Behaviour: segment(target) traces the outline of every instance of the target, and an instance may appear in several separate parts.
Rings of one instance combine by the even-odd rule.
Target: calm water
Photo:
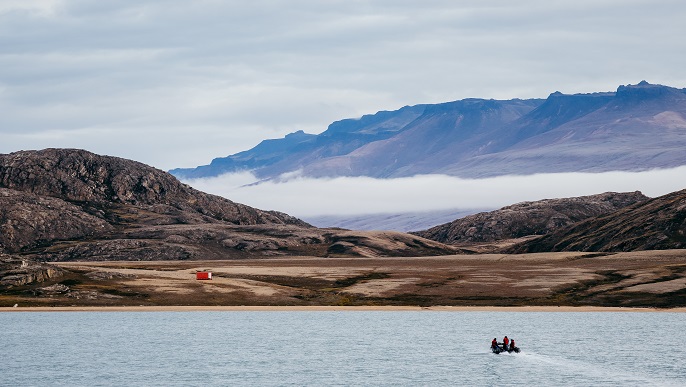
[[[591,386],[686,385],[686,346],[682,341],[686,320],[685,313],[607,313],[421,312],[297,312],[88,312],[0,313],[0,386],[273,386],[488,385]],[[522,353],[494,355],[489,350],[490,340],[504,335],[515,338]]]

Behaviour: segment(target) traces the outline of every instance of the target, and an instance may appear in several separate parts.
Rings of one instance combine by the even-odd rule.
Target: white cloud
[[[55,14],[57,8],[61,6],[62,2],[61,0],[3,0],[0,4],[0,14],[11,12],[24,11],[45,17],[46,16],[51,16]]]
[[[686,62],[686,51],[678,49],[686,32],[686,3],[675,0],[590,1],[560,2],[533,0],[510,2],[497,0],[412,2],[404,1],[334,1],[298,0],[286,2],[262,1],[172,1],[8,0],[0,2],[0,112],[0,133],[45,133],[57,130],[74,132],[59,143],[37,142],[30,136],[0,142],[0,153],[43,146],[68,146],[128,157],[166,169],[206,164],[213,158],[248,149],[264,139],[278,137],[299,129],[318,134],[336,120],[422,103],[435,103],[471,97],[484,98],[545,97],[556,89],[566,93],[614,90],[619,85],[645,80],[680,87],[686,86],[682,63]],[[138,133],[137,144],[121,148],[119,133]],[[187,141],[200,126],[203,137]],[[159,128],[165,128],[163,146],[159,143]],[[94,135],[79,135],[93,127]],[[117,128],[108,133],[101,128]]]
[[[280,182],[266,182],[252,185],[256,178],[248,172],[237,174],[229,174],[214,178],[187,180],[188,184],[200,190],[222,196],[231,200],[267,210],[278,210],[295,216],[342,215],[431,211],[449,209],[497,208],[523,201],[588,195],[611,191],[618,192],[642,191],[646,195],[653,197],[686,188],[683,178],[686,174],[686,167],[638,172],[572,173],[543,174],[523,176],[506,176],[483,179],[464,179],[442,175],[422,175],[413,177],[393,179],[378,179],[363,177],[351,177],[328,179],[293,178]]]

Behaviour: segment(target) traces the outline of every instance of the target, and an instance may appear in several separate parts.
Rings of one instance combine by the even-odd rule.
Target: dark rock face
[[[508,251],[517,253],[551,251],[589,251],[608,252],[646,250],[679,249],[686,248],[686,190],[682,190],[626,207],[615,212],[600,216],[591,218],[558,230],[550,234],[513,247]]]
[[[40,151],[24,151],[0,156],[0,253],[9,253],[9,259],[48,261],[162,260],[233,259],[279,255],[305,255],[326,256],[329,246],[336,242],[336,234],[344,231],[318,229],[298,219],[283,213],[260,210],[201,192],[181,183],[170,174],[130,160],[97,155],[86,151],[69,149],[47,149]],[[354,244],[367,247],[347,255],[355,256],[394,255],[396,250],[404,254],[424,254],[437,255],[454,253],[457,249],[437,243],[422,247],[412,241],[417,237],[406,236],[406,243],[379,243],[389,236],[369,234],[348,238]],[[36,275],[30,281],[38,281],[45,276]]]
[[[525,202],[505,207],[495,211],[475,214],[413,234],[444,243],[456,244],[490,242],[533,235],[545,235],[562,228],[588,218],[610,213],[627,206],[646,201],[649,198],[638,192],[630,193],[607,193],[573,198],[555,199],[549,199],[532,202]]]
[[[0,187],[0,251],[12,253],[36,246],[49,241],[92,237],[112,230],[112,226],[103,219],[84,212],[82,208],[57,198],[42,196]]]

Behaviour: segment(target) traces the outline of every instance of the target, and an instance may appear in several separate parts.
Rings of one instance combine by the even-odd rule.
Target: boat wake
[[[529,366],[554,367],[562,374],[570,376],[583,376],[586,380],[605,381],[611,381],[619,383],[644,383],[653,386],[669,386],[678,385],[684,381],[678,380],[655,378],[655,376],[644,373],[638,373],[630,369],[624,368],[615,364],[597,363],[561,356],[553,355],[547,355],[529,352],[524,352],[515,357],[520,361],[529,363]]]

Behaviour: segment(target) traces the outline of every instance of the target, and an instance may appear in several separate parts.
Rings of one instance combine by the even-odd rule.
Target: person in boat
[[[504,350],[508,350],[509,346],[509,340],[507,336],[505,336],[503,340],[503,348]]]
[[[492,341],[491,346],[492,349],[497,349],[498,345],[497,344],[497,340],[495,337]]]
[[[516,346],[515,345],[515,341],[514,339],[510,339],[510,350],[515,350]]]

